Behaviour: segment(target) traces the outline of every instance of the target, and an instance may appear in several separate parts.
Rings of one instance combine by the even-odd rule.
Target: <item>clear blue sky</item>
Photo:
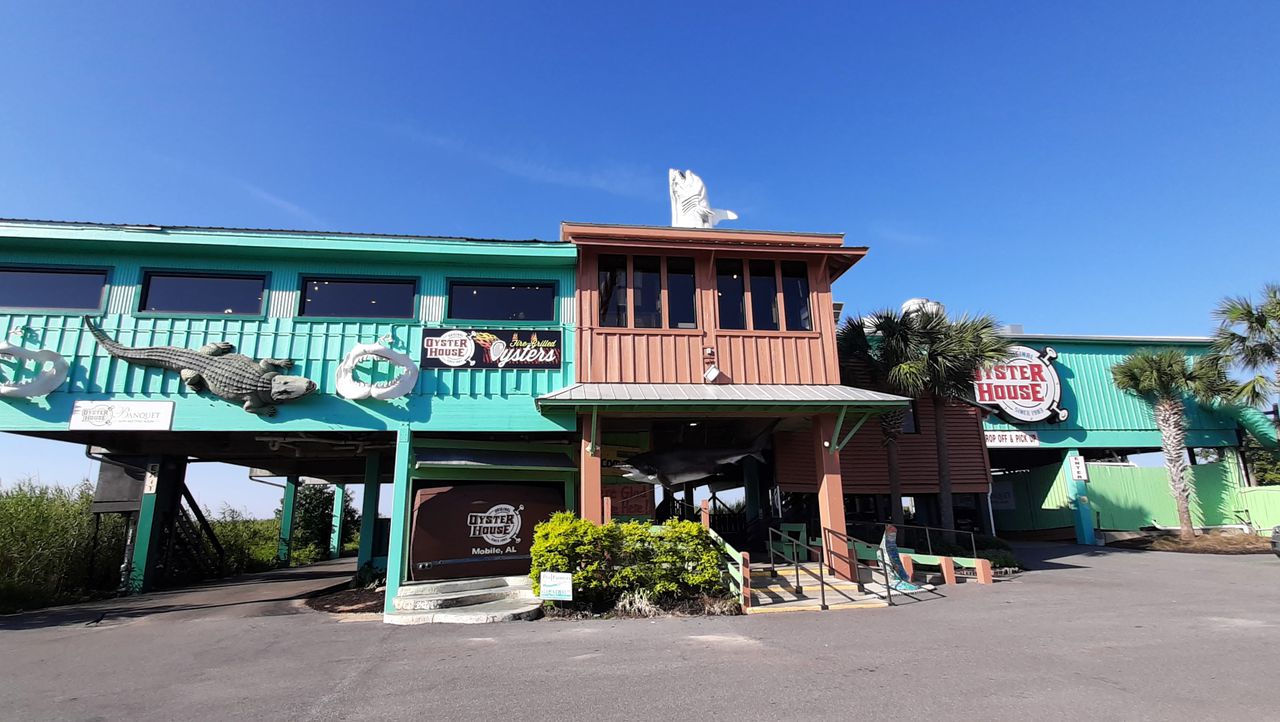
[[[346,2],[191,5],[46,3],[0,9],[0,217],[554,239],[560,220],[667,224],[666,168],[692,168],[706,179],[714,205],[740,212],[737,228],[838,231],[872,251],[836,288],[852,312],[897,304],[911,295],[941,299],[954,311],[984,311],[1037,332],[1197,335],[1211,330],[1210,308],[1224,295],[1251,292],[1280,275],[1280,3],[813,3],[794,13],[775,3],[646,3],[632,11],[598,3],[387,3],[367,13]],[[46,478],[79,474],[80,461],[14,461],[22,446],[2,440],[0,480],[37,470]],[[263,510],[240,483],[229,500]]]

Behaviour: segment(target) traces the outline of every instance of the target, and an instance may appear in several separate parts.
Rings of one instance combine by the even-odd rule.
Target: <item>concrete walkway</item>
[[[163,615],[167,621],[215,618],[236,619],[306,612],[300,601],[322,590],[347,582],[356,571],[355,558],[342,558],[337,560],[327,560],[306,566],[238,576],[195,586],[67,606],[48,608],[25,613],[0,616],[0,630],[26,629],[97,622],[96,626],[117,625],[133,619]]]

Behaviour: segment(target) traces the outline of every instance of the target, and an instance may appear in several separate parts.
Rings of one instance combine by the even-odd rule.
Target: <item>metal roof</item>
[[[1002,333],[1005,337],[1014,340],[1047,341],[1057,340],[1093,342],[1143,344],[1190,344],[1199,345],[1212,343],[1213,338],[1204,336],[1142,336],[1069,334],[1022,333]]]
[[[908,398],[842,385],[719,384],[578,383],[537,398],[539,406],[644,406],[651,407],[674,406],[691,407],[704,406],[901,406],[911,403]]]
[[[27,226],[46,226],[157,233],[196,233],[274,235],[296,235],[360,239],[361,238],[423,241],[528,244],[543,244],[566,245],[562,240],[526,239],[506,239],[448,236],[430,236],[415,234],[382,233],[293,229],[255,228],[210,226],[193,226],[139,223],[122,223],[34,219],[0,218],[0,225]]]

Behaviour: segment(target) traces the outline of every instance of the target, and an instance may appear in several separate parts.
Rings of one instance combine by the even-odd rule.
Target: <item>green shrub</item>
[[[603,611],[613,607],[624,594],[635,600],[637,594],[658,604],[668,606],[692,599],[725,594],[725,585],[718,552],[706,530],[698,523],[687,521],[670,521],[655,532],[644,522],[611,523],[599,526],[579,518],[568,512],[559,512],[535,528],[532,550],[531,575],[535,594],[540,593],[540,574],[544,571],[571,572],[574,580],[574,607]]]
[[[1010,551],[998,549],[980,549],[978,553],[978,557],[990,560],[993,568],[1022,568],[1021,564],[1014,554]]]
[[[268,519],[262,520],[249,518],[244,512],[225,505],[215,518],[206,511],[206,517],[210,517],[210,524],[225,553],[227,572],[233,574],[259,572],[274,568],[277,564],[279,525],[275,520]]]
[[[297,546],[291,549],[290,556],[290,566],[305,566],[316,562],[328,558],[328,550],[319,548],[311,544]]]

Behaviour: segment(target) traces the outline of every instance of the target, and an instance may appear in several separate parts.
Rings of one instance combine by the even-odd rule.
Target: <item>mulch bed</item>
[[[1119,548],[1187,553],[1236,555],[1241,554],[1268,554],[1272,552],[1269,539],[1260,536],[1244,534],[1227,534],[1211,532],[1197,536],[1193,541],[1183,542],[1177,537],[1168,535],[1141,537],[1114,542],[1107,546]]]
[[[319,611],[334,613],[359,613],[382,612],[384,607],[385,590],[363,589],[346,589],[334,593],[311,598],[305,602],[308,606]]]

